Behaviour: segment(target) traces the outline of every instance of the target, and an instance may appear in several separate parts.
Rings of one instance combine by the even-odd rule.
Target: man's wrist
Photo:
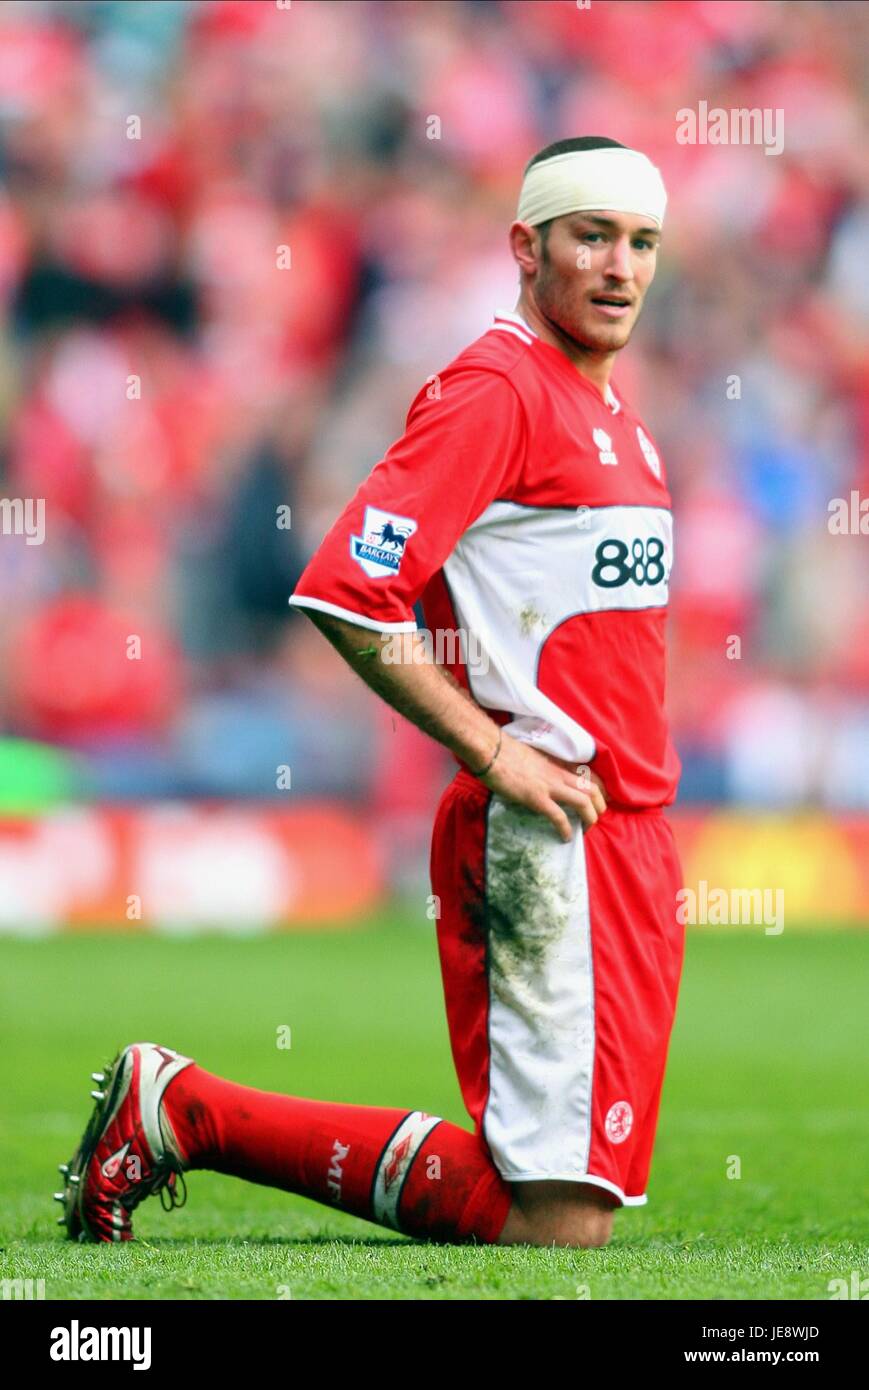
[[[475,771],[472,770],[472,775],[479,778],[485,775],[490,771],[501,751],[503,731],[499,726],[496,747],[491,757],[487,763],[482,769]]]

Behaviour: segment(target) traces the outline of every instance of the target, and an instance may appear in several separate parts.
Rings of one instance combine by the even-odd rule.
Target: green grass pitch
[[[396,906],[362,929],[194,939],[92,935],[0,940],[0,1089],[3,1191],[0,1278],[44,1279],[46,1299],[732,1299],[829,1299],[829,1280],[869,1276],[869,1187],[865,986],[869,932],[788,931],[768,938],[761,928],[691,929],[647,1207],[617,1211],[613,1242],[599,1251],[449,1246],[413,1241],[301,1198],[207,1173],[190,1174],[188,1206],[168,1215],[151,1199],[135,1215],[136,1243],[115,1247],[73,1246],[55,1224],[56,1165],[72,1153],[90,1109],[88,1074],[125,1042],[148,1038],[188,1053],[209,1069],[258,1087],[337,1100],[424,1109],[468,1126],[450,1059],[432,924],[420,913]],[[291,1048],[278,1048],[279,1029],[290,1027]],[[742,1177],[727,1177],[735,1155]]]

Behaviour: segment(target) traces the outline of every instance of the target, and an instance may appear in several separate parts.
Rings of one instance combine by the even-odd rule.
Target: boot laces
[[[159,1193],[161,1205],[166,1212],[183,1207],[187,1199],[186,1183],[182,1172],[171,1166],[169,1162],[164,1160],[155,1167],[152,1174],[140,1180],[121,1200],[123,1205],[128,1212],[132,1212],[146,1197]]]

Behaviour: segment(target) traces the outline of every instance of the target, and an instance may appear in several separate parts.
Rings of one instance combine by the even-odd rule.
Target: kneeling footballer
[[[610,1239],[615,1208],[644,1205],[683,957],[684,930],[676,918],[681,871],[664,808],[674,800],[680,770],[665,720],[665,630],[672,551],[671,505],[664,468],[651,433],[609,382],[618,353],[627,345],[654,275],[666,200],[661,174],[644,155],[609,138],[558,141],[533,157],[525,172],[509,243],[521,277],[518,302],[421,389],[410,406],[405,432],[359,487],[312,558],[292,597],[376,693],[453,753],[459,765],[437,808],[430,861],[451,1048],[473,1133],[424,1111],[342,1104],[261,1092],[215,1076],[166,1046],[131,1043],[96,1080],[95,1110],[81,1144],[64,1171],[63,1220],[71,1236],[109,1242],[132,1239],[131,1212],[150,1193],[177,1205],[185,1171],[202,1167],[303,1195],[411,1235],[453,1242],[601,1246]],[[429,630],[463,637],[445,664],[414,660],[419,600]]]

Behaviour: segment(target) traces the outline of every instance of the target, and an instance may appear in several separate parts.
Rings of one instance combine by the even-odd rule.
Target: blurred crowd
[[[45,543],[0,534],[0,727],[6,735],[67,750],[83,791],[105,797],[285,795],[277,769],[291,768],[293,794],[350,796],[412,844],[449,772],[450,758],[374,699],[287,598],[306,559],[357,484],[400,433],[413,394],[517,297],[506,237],[525,163],[545,143],[574,134],[605,134],[644,151],[662,168],[670,197],[657,278],[613,384],[646,418],[666,461],[677,516],[669,702],[687,801],[869,807],[869,538],[830,530],[830,500],[869,496],[867,359],[869,184],[865,131],[869,7],[859,3],[569,0],[197,0],[28,2],[0,10],[0,489],[7,498],[45,498]],[[782,110],[785,149],[676,142],[677,110],[707,106]]]

